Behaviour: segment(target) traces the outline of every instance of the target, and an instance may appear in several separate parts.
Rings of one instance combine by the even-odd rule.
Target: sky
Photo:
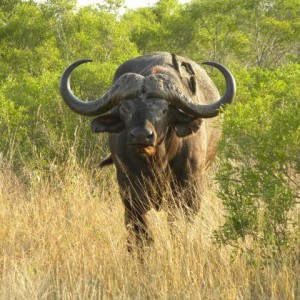
[[[155,3],[158,0],[148,0],[144,1],[138,0],[126,0],[125,3],[128,8],[135,8],[148,6]],[[77,0],[79,6],[81,6],[98,3],[102,1],[96,0]]]
[[[126,6],[131,9],[140,7],[144,7],[149,6],[153,4],[159,0],[126,0],[125,3]],[[100,0],[77,0],[79,6],[82,6],[92,4],[99,3],[102,1]],[[187,2],[187,0],[186,0],[182,0],[184,1],[179,1],[183,3]]]

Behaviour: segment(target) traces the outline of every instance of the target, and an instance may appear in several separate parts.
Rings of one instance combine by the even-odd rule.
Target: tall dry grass
[[[202,210],[195,220],[194,224],[187,224],[179,214],[175,223],[176,235],[170,235],[164,212],[149,212],[149,218],[155,241],[153,248],[144,251],[142,262],[135,254],[128,254],[125,246],[127,234],[124,227],[123,210],[113,169],[108,169],[93,171],[79,167],[75,160],[71,158],[69,162],[60,167],[54,166],[47,174],[40,170],[26,170],[27,180],[22,179],[14,173],[10,167],[2,162],[0,168],[0,279],[0,299],[7,299],[299,299],[299,265],[293,264],[287,255],[281,265],[273,263],[261,264],[259,257],[252,263],[244,253],[232,259],[232,249],[225,247],[219,247],[212,242],[212,233],[223,221],[223,212],[219,201],[215,194],[213,184],[209,187],[203,200]]]

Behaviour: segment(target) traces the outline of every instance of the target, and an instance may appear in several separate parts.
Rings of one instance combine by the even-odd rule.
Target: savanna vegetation
[[[300,291],[300,227],[299,206],[300,186],[300,2],[292,0],[195,0],[182,4],[175,0],[160,0],[153,6],[135,10],[125,9],[123,0],[106,0],[94,6],[77,7],[76,0],[49,0],[43,1],[1,0],[0,5],[0,293],[1,299],[245,299],[299,299]],[[77,59],[92,58],[94,62],[83,66],[74,72],[72,86],[76,94],[85,99],[93,99],[106,91],[119,64],[132,57],[154,51],[166,51],[189,57],[196,61],[213,60],[226,65],[235,76],[238,90],[235,104],[227,108],[223,115],[223,136],[216,161],[209,174],[201,212],[191,226],[178,211],[175,223],[176,234],[171,235],[164,212],[148,214],[155,239],[153,247],[145,251],[142,261],[135,253],[127,254],[122,204],[119,196],[113,167],[99,170],[98,164],[107,155],[106,136],[90,134],[90,120],[76,115],[68,110],[59,94],[59,79],[65,67]],[[206,68],[222,92],[223,80],[216,71]]]

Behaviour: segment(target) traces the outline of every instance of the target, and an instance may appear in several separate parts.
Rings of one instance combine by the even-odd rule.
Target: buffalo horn
[[[83,59],[75,62],[68,66],[64,72],[61,78],[60,87],[60,92],[64,101],[68,105],[70,109],[79,114],[85,116],[94,116],[102,114],[108,111],[112,108],[117,105],[119,101],[130,94],[137,93],[142,84],[144,77],[140,75],[132,73],[128,73],[121,76],[111,87],[107,93],[100,98],[96,100],[92,101],[83,101],[76,97],[71,90],[70,85],[70,77],[73,70],[80,65],[85,63],[93,61],[89,59]]]
[[[223,75],[225,79],[226,83],[226,90],[224,95],[218,101],[211,104],[197,104],[192,102],[185,96],[181,93],[175,89],[172,89],[171,93],[171,97],[170,101],[177,107],[183,111],[191,115],[201,118],[210,118],[214,117],[218,115],[221,107],[232,102],[236,92],[236,85],[235,80],[232,74],[224,66],[220,64],[215,62],[211,62],[207,61],[202,64],[210,65],[218,69]]]

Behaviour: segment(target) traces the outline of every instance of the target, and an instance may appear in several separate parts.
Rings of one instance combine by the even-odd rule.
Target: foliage
[[[137,54],[135,45],[129,41],[128,26],[124,26],[117,19],[117,15],[94,7],[85,7],[75,11],[75,1],[67,0],[63,2],[53,1],[37,4],[32,1],[28,2],[17,1],[1,5],[0,18],[0,52],[1,62],[0,85],[1,105],[0,118],[1,124],[0,151],[12,161],[15,166],[29,163],[35,165],[42,163],[46,166],[53,161],[59,162],[68,158],[67,149],[73,142],[75,133],[81,136],[76,144],[78,157],[91,155],[97,146],[96,136],[90,135],[89,120],[80,120],[69,111],[62,102],[59,94],[58,83],[62,70],[71,62],[82,57],[92,57],[96,62],[80,69],[73,77],[73,83],[76,92],[84,98],[90,99],[102,94],[108,88],[117,65],[123,61]]]
[[[193,58],[200,61],[204,59],[235,63],[244,66],[259,66],[265,68],[282,64],[291,59],[298,61],[299,55],[300,17],[299,19],[300,1],[260,0],[243,1],[239,0],[218,0],[214,1],[206,0],[194,0],[182,6],[173,0],[160,0],[154,7],[140,9],[136,12],[129,12],[129,18],[135,17],[136,21],[132,25],[132,39],[143,53],[160,50],[171,49],[176,52]]]
[[[255,244],[273,247],[277,249],[287,246],[295,237],[295,233],[299,232],[299,226],[296,222],[296,200],[300,195],[300,167],[299,163],[300,153],[300,124],[299,120],[300,112],[299,65],[290,64],[274,70],[264,71],[258,68],[251,69],[238,81],[241,91],[238,103],[234,106],[230,107],[225,115],[224,130],[224,137],[220,147],[221,159],[220,168],[217,175],[220,186],[219,194],[227,211],[227,220],[217,235],[219,241],[226,242],[237,245],[240,239],[252,238]]]

